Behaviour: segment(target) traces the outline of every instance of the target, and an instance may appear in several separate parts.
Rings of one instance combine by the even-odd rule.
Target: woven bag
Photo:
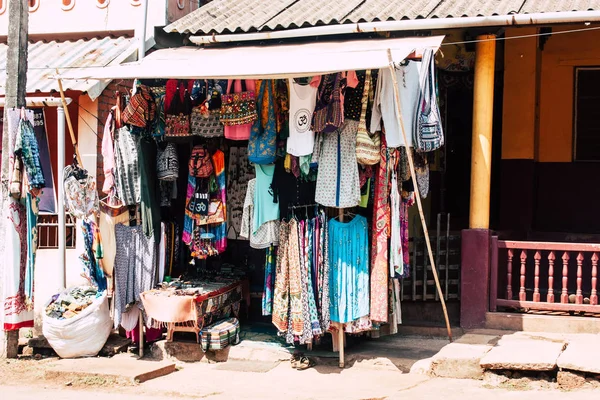
[[[359,164],[368,166],[378,164],[381,158],[380,151],[381,144],[379,131],[372,135],[370,135],[367,129],[366,118],[367,106],[368,104],[371,91],[371,70],[366,71],[365,83],[362,100],[361,114],[358,128],[356,146],[356,157]]]
[[[165,136],[170,137],[186,137],[191,135],[190,126],[191,100],[187,88],[182,88],[179,83],[170,105],[169,110],[166,114],[165,121]],[[182,103],[181,99],[181,91],[184,90],[184,99]]]
[[[173,143],[168,143],[164,150],[158,150],[157,157],[157,179],[165,181],[174,181],[178,179],[179,171],[179,165],[177,151]]]
[[[132,96],[128,104],[122,113],[122,118],[123,122],[137,127],[144,128],[150,123],[154,122],[156,115],[157,107],[149,88],[144,85],[140,85],[137,89],[136,94]]]
[[[191,131],[192,135],[208,138],[219,137],[224,136],[224,127],[220,121],[220,109],[213,109],[210,103],[215,101],[209,101],[208,90],[209,85],[207,79],[205,82],[206,96],[202,103],[192,109],[191,118]]]
[[[342,82],[342,73],[323,75],[319,88],[315,110],[313,114],[311,128],[316,133],[332,133],[341,127],[344,121],[343,108],[343,104],[341,100]]]
[[[226,126],[241,125],[254,122],[258,118],[256,108],[255,91],[246,91],[245,80],[242,80],[242,92],[238,93],[230,93],[233,89],[235,85],[235,81],[233,81],[227,94],[222,95],[222,103],[220,117],[220,122]]]

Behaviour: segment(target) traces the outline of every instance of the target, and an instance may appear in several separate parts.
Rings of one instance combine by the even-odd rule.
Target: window
[[[28,0],[29,10],[29,12],[34,12],[38,9],[40,4],[40,0]]]
[[[62,0],[61,6],[62,10],[67,11],[68,11],[74,8],[75,4],[75,0]]]
[[[109,4],[110,0],[96,0],[96,5],[97,7],[102,9],[107,7]]]
[[[598,111],[600,108],[600,67],[587,67],[583,68],[576,68],[575,73],[575,94],[574,117],[574,160],[579,161],[600,161],[600,114]]]

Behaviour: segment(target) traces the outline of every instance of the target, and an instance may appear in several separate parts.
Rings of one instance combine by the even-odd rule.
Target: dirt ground
[[[324,399],[427,399],[462,400],[471,398],[525,400],[540,394],[547,400],[584,399],[600,399],[600,388],[588,384],[581,389],[570,391],[559,390],[552,379],[542,380],[523,377],[508,379],[489,377],[482,381],[432,378],[421,375],[403,373],[394,367],[377,367],[355,364],[343,370],[334,365],[318,365],[306,371],[294,371],[287,362],[262,368],[259,362],[248,361],[249,364],[230,362],[218,364],[191,363],[178,365],[178,370],[172,374],[139,384],[94,376],[71,379],[46,379],[44,371],[56,364],[57,358],[38,359],[0,360],[0,388],[1,398],[12,399],[59,399],[72,400],[92,397],[96,400],[145,399],[173,398],[190,399],[198,398],[219,399]]]

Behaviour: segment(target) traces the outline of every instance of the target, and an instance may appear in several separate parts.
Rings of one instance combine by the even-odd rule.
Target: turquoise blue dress
[[[330,291],[330,318],[332,322],[347,323],[368,315],[370,311],[369,280],[369,262],[368,225],[365,217],[358,215],[348,222],[341,222],[331,218],[329,225]]]

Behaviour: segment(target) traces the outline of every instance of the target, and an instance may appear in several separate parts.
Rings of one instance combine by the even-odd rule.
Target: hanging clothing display
[[[228,238],[235,239],[240,234],[242,222],[242,217],[247,190],[248,181],[254,177],[254,168],[250,165],[247,155],[247,148],[232,146],[229,151],[228,167],[226,173],[227,178],[228,232]]]
[[[360,202],[360,189],[358,167],[356,159],[356,136],[358,125],[357,121],[347,120],[340,129],[333,133],[319,135],[314,147],[318,148],[313,155],[313,162],[318,163],[318,169],[315,200],[319,204],[330,207],[345,208],[357,206]]]
[[[279,243],[279,235],[280,223],[279,219],[270,220],[261,225],[256,232],[252,232],[254,213],[254,204],[256,179],[252,179],[248,182],[246,198],[244,204],[240,237],[249,239],[250,243],[250,247],[257,249],[269,248],[271,246],[277,246]]]
[[[129,127],[122,127],[115,133],[115,162],[117,166],[117,179],[118,195],[125,205],[134,205],[141,202],[141,187],[139,165],[138,154],[139,156],[139,137],[131,133]]]
[[[273,246],[268,247],[266,252],[265,269],[265,274],[264,289],[262,299],[262,316],[268,316],[272,314],[273,306],[273,289],[275,272],[275,268],[276,248]]]
[[[146,138],[142,138],[139,143],[139,158],[140,172],[139,176],[140,184],[140,197],[141,217],[144,234],[148,237],[153,237],[157,240],[159,239],[160,225],[160,192],[158,189],[158,180],[156,170],[157,149],[155,144]]]
[[[348,222],[341,222],[334,219],[329,221],[329,248],[330,274],[331,322],[347,323],[369,315],[370,308],[369,301],[369,264],[368,229],[366,217],[358,215]]]
[[[269,317],[284,341],[293,345],[318,343],[322,336],[339,330],[351,334],[363,334],[389,323],[389,332],[396,332],[401,319],[401,280],[410,274],[408,212],[412,199],[406,156],[419,132],[429,120],[427,109],[418,110],[419,96],[425,105],[433,103],[430,78],[423,93],[419,80],[421,63],[412,61],[396,68],[407,141],[398,125],[390,70],[339,72],[297,79],[193,80],[141,79],[138,84],[145,88],[122,108],[119,103],[106,121],[102,143],[105,201],[98,205],[97,191],[89,174],[81,174],[76,162],[66,170],[67,203],[77,218],[87,218],[83,227],[85,251],[82,260],[90,281],[102,289],[106,283],[105,276],[114,277],[114,324],[123,326],[132,337],[141,316],[146,326],[167,325],[169,341],[175,332],[193,327],[199,338],[206,335],[201,328],[237,314],[243,291],[249,307],[249,292],[259,293],[261,314]],[[416,157],[420,193],[427,195],[429,181],[426,157]],[[29,173],[30,163],[16,160],[10,174],[15,182]],[[154,298],[142,307],[143,292],[160,293],[162,300]],[[169,298],[177,298],[177,313],[162,303]],[[126,109],[128,124],[122,124],[120,109]],[[98,227],[91,217],[99,209]],[[172,317],[153,315],[160,309]],[[328,218],[339,212],[343,219]],[[25,299],[30,287],[25,285]]]
[[[313,151],[315,133],[311,129],[311,122],[316,103],[318,87],[310,84],[304,86],[298,83],[293,79],[289,79],[290,94],[289,99],[290,106],[289,111],[290,128],[286,147],[287,153],[296,156],[310,155]]]
[[[253,221],[252,230],[253,233],[257,232],[261,225],[269,221],[278,220],[279,218],[279,208],[277,203],[273,196],[272,184],[275,167],[274,165],[263,165],[255,164],[256,181],[255,186],[256,188],[254,196]]]
[[[29,176],[39,174],[34,170],[39,162],[34,160],[24,161],[23,153],[16,151],[18,141],[23,145],[29,140],[23,140],[22,134],[28,135],[27,128],[23,122],[31,126],[34,117],[32,111],[23,111],[16,109],[11,109],[6,112],[7,119],[5,123],[7,127],[8,145],[7,151],[9,155],[9,188],[16,187],[20,197],[8,196],[7,203],[2,211],[2,223],[0,227],[3,231],[3,251],[1,255],[4,266],[2,280],[3,280],[1,298],[3,306],[2,316],[3,330],[10,331],[33,326],[33,269],[35,262],[35,251],[37,247],[37,241],[36,232],[34,228],[36,224],[36,205],[37,197],[31,197],[31,191],[27,183]],[[24,174],[14,173],[17,169],[21,171],[31,169]],[[37,152],[33,151],[28,156],[36,157]],[[21,196],[25,196],[25,201],[21,202]]]
[[[381,322],[386,322],[388,317],[388,279],[389,275],[388,254],[388,241],[390,230],[390,217],[389,190],[390,184],[388,151],[386,145],[385,136],[383,136],[381,146],[381,159],[375,179],[375,188],[374,195],[372,236],[371,257],[371,283],[370,281],[371,295],[370,316],[372,321]]]
[[[397,117],[397,108],[393,85],[393,79],[389,68],[384,68],[380,70],[375,94],[370,127],[370,132],[382,131],[382,121],[385,128],[385,134],[388,147],[395,148],[402,146],[413,147],[414,129],[414,123],[417,111],[417,103],[420,91],[419,78],[420,80],[420,62],[408,61],[406,65],[397,66],[395,71],[397,80],[400,100],[401,114],[406,135],[407,142],[405,142]]]
[[[102,266],[104,273],[108,276],[112,276],[113,272],[116,252],[115,226],[118,224],[127,224],[129,221],[129,210],[125,207],[110,207],[106,202],[100,202],[100,213],[98,225],[102,239],[103,252],[104,256],[102,260]]]
[[[329,285],[328,242],[327,224],[324,212],[320,211],[315,217],[298,220],[295,216],[288,222],[282,221],[280,231],[280,241],[275,270],[275,286],[273,296],[273,313],[272,322],[289,343],[299,342],[301,344],[310,343],[315,336],[319,336],[325,333],[329,327],[330,300]]]
[[[132,227],[119,224],[115,227],[116,244],[115,269],[115,305],[114,324],[115,328],[119,326],[122,313],[126,312],[128,304],[139,302],[141,293],[154,287],[157,258],[156,249],[154,238],[145,235],[141,226]]]
[[[115,122],[113,116],[117,107],[113,107],[109,113],[104,125],[104,128],[102,140],[101,151],[103,162],[104,183],[103,184],[102,191],[106,194],[112,193],[115,189],[116,184],[114,175],[115,169],[114,138]]]

